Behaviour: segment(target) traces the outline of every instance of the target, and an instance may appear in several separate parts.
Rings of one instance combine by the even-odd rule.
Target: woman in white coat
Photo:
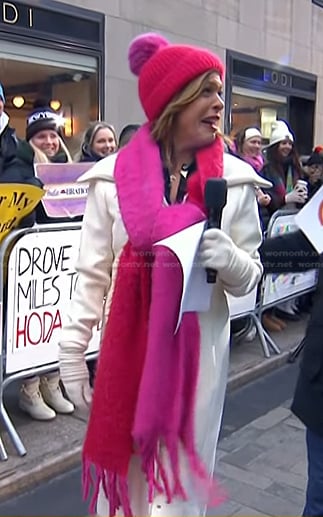
[[[60,371],[68,396],[79,409],[91,408],[83,454],[85,491],[91,481],[94,486],[93,505],[97,502],[97,513],[101,515],[203,515],[209,501],[218,499],[217,487],[210,482],[214,471],[215,454],[223,408],[229,356],[229,314],[225,291],[237,297],[245,295],[257,285],[263,272],[258,253],[261,237],[254,186],[269,186],[249,165],[223,152],[223,141],[219,133],[220,115],[223,108],[222,93],[223,66],[219,58],[207,50],[183,45],[173,45],[157,34],[146,34],[134,39],[129,50],[130,69],[139,77],[139,96],[148,121],[119,153],[98,162],[82,179],[90,184],[77,267],[79,277],[60,343]],[[207,218],[204,203],[204,189],[207,179],[222,176],[228,181],[228,196],[220,229],[205,230],[199,252],[200,266],[217,270],[217,280],[213,288],[209,311],[202,313],[184,312],[179,329],[175,332],[182,289],[182,272],[176,257],[165,248],[153,244]],[[84,355],[94,327],[100,319],[105,298],[106,323],[98,362],[93,399]]]

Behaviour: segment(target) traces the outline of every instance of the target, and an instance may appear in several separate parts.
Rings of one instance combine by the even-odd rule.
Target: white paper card
[[[309,202],[296,214],[295,219],[296,224],[304,233],[319,254],[323,253],[323,185]]]
[[[212,284],[208,284],[206,280],[206,270],[195,263],[200,242],[205,226],[205,222],[203,221],[187,228],[171,236],[154,244],[164,246],[171,250],[177,257],[181,265],[183,274],[183,287],[178,320],[175,332],[176,333],[179,327],[184,312],[204,312],[209,310],[213,286]]]

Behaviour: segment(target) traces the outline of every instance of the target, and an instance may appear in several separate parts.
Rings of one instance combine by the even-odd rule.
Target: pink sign
[[[56,163],[54,164],[36,164],[35,167],[36,176],[43,182],[44,186],[45,194],[42,200],[43,207],[48,217],[57,218],[73,218],[84,214],[88,190],[88,183],[77,183],[77,180],[95,164],[89,163]]]

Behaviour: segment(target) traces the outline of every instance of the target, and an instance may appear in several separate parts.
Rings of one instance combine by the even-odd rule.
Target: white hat
[[[266,147],[267,148],[285,140],[289,140],[294,143],[294,137],[286,122],[282,120],[276,120],[272,125],[272,130],[269,143]]]
[[[245,141],[250,139],[256,137],[262,138],[262,135],[258,128],[252,127],[250,127],[245,130],[244,139]]]

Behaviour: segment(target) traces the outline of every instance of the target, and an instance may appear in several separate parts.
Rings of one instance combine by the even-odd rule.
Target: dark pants
[[[323,437],[320,436],[307,429],[306,434],[306,438],[308,461],[308,480],[306,496],[306,502],[303,515],[307,517],[319,517],[323,516]]]

